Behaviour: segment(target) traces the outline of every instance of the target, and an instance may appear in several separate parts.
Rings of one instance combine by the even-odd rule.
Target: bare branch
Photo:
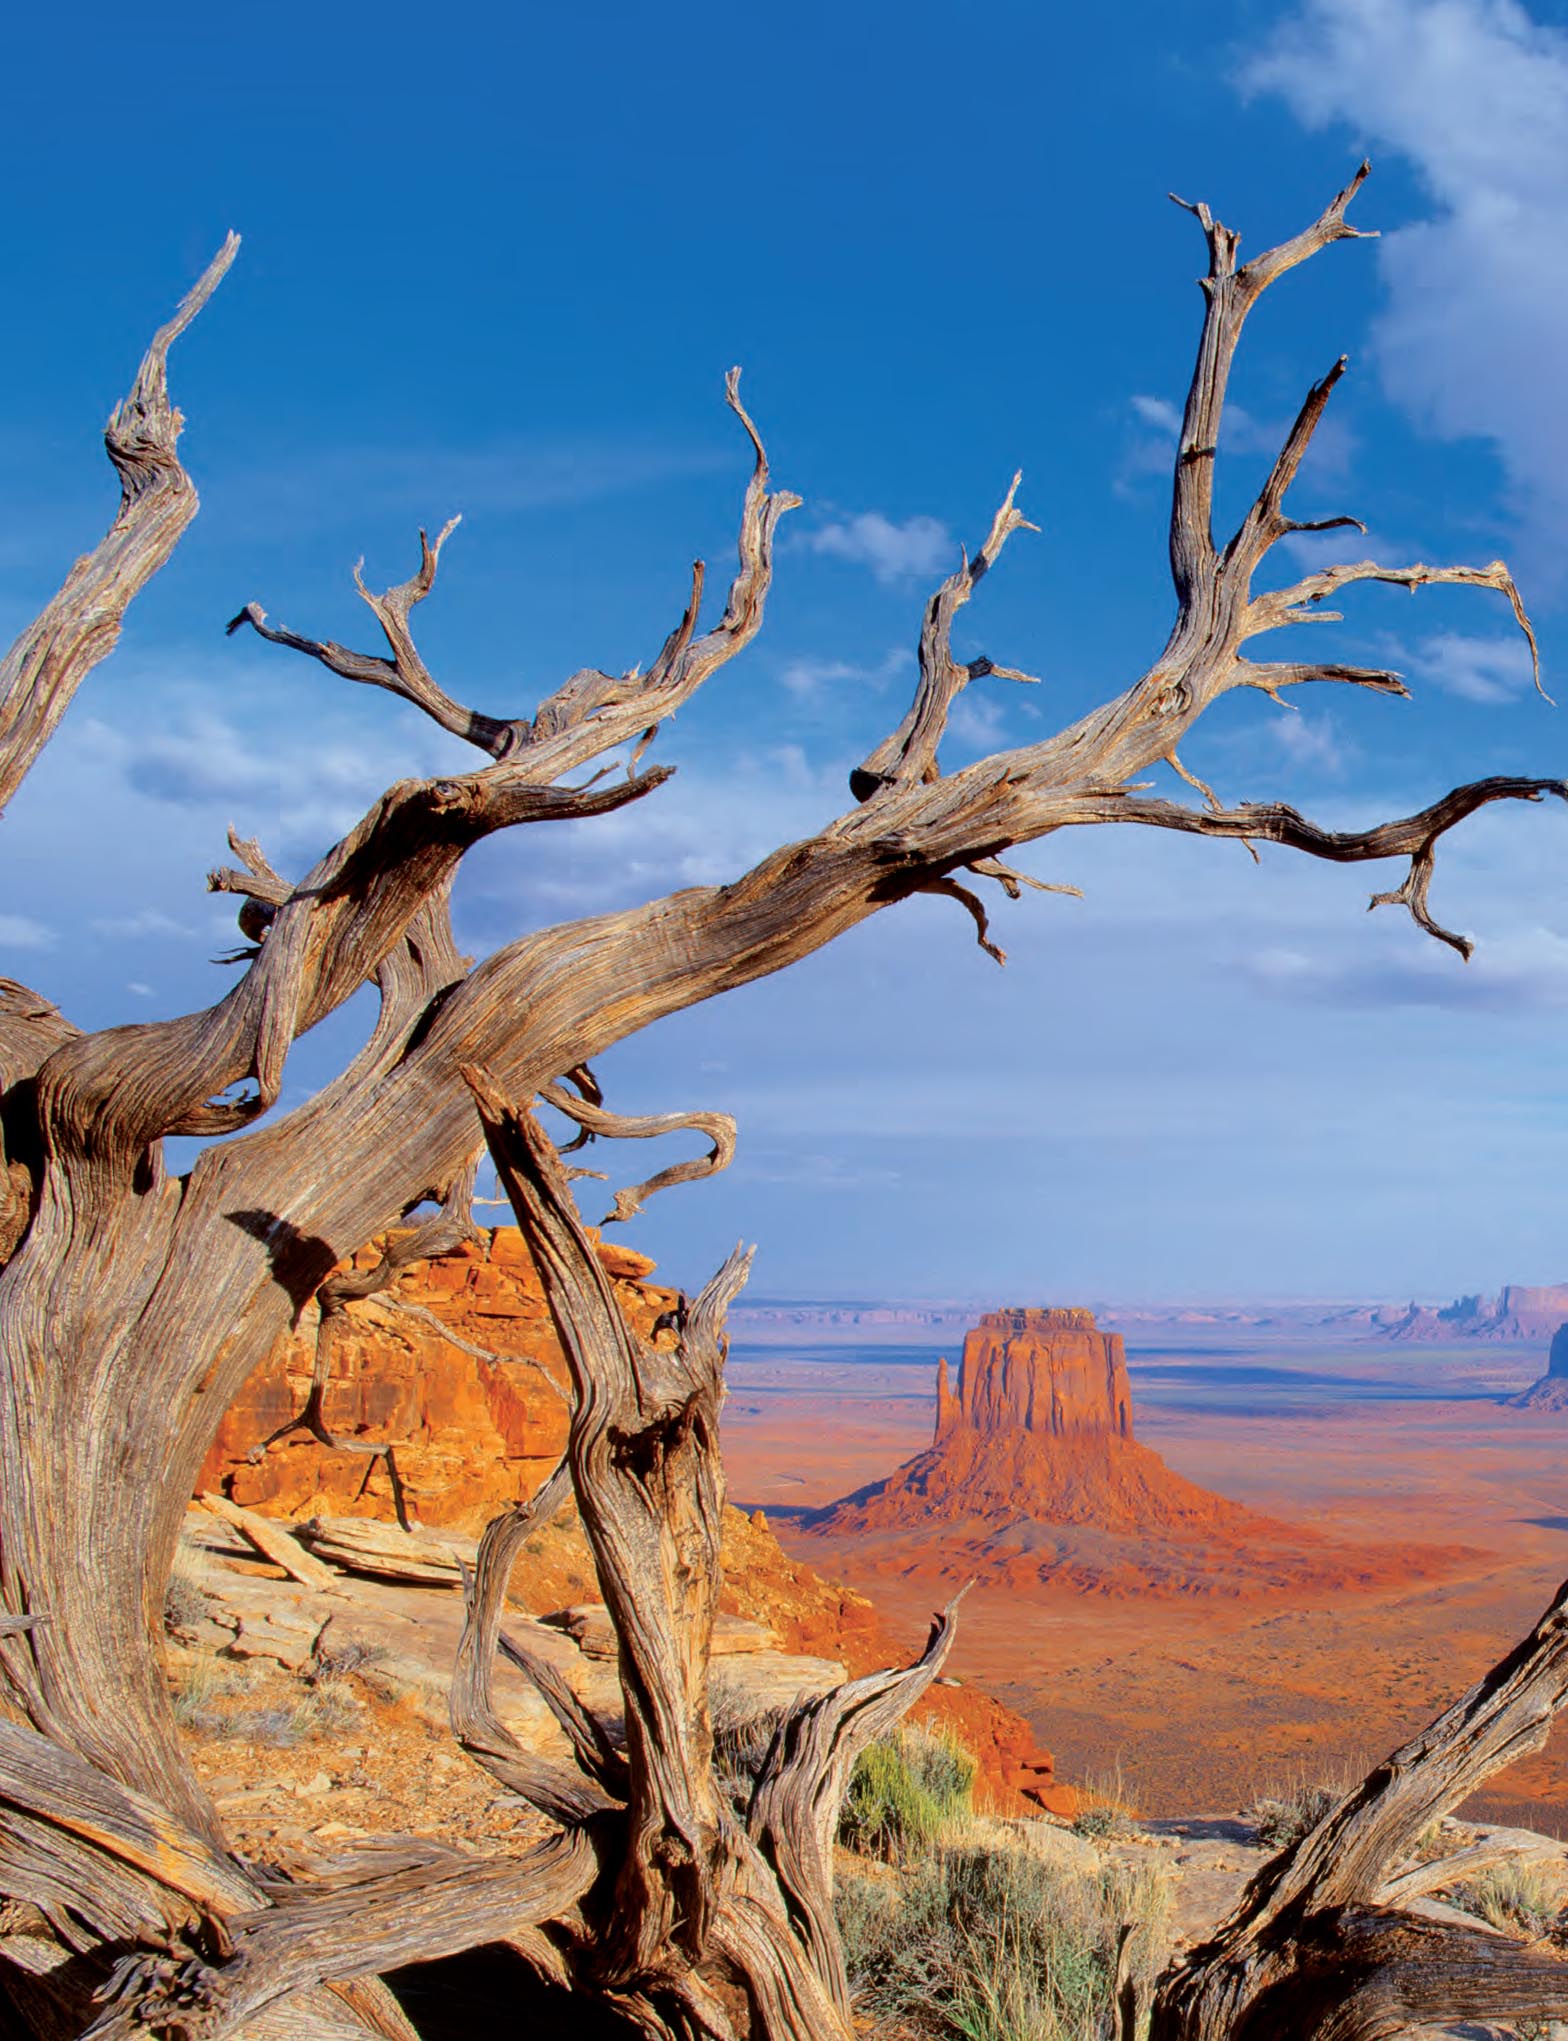
[[[461,519],[452,517],[433,541],[420,529],[421,564],[409,580],[377,595],[366,587],[359,563],[354,570],[355,588],[380,623],[391,650],[391,658],[356,653],[334,641],[317,641],[269,623],[265,612],[258,603],[248,603],[225,627],[230,637],[243,625],[249,625],[261,638],[312,657],[342,678],[388,690],[420,709],[445,730],[502,760],[511,755],[527,738],[530,726],[523,720],[502,721],[456,703],[433,678],[414,644],[408,612],[429,594],[435,583],[441,550]]]
[[[483,1858],[427,1842],[395,1868],[381,1870],[373,1845],[340,1860],[339,1876],[279,1890],[272,1906],[234,1918],[217,1960],[194,1951],[129,1959],[115,1978],[111,2003],[82,2041],[130,2041],[149,2032],[178,2032],[191,2041],[223,2041],[264,2009],[318,1982],[373,1976],[380,1971],[455,1953],[566,1913],[600,1874],[592,1837],[576,1831],[550,1839],[522,1856]]]
[[[493,1518],[481,1538],[474,1575],[464,1581],[466,1613],[449,1691],[449,1709],[453,1732],[465,1749],[496,1778],[550,1818],[569,1824],[606,1810],[614,1803],[600,1778],[526,1749],[500,1719],[493,1702],[493,1668],[505,1595],[518,1554],[533,1531],[549,1523],[572,1499],[569,1465],[563,1459],[531,1500]]]
[[[951,648],[952,619],[969,600],[1015,530],[1039,530],[1015,508],[1015,496],[1022,478],[1021,471],[1014,478],[972,563],[966,554],[957,570],[943,582],[927,603],[918,649],[919,677],[915,697],[899,728],[882,742],[851,776],[851,789],[857,800],[868,800],[883,787],[934,780],[938,772],[937,755],[953,700],[971,680],[991,673],[1023,682],[1033,678],[983,658],[967,664],[954,660]]]
[[[624,1754],[616,1748],[595,1716],[581,1703],[564,1677],[544,1658],[515,1636],[500,1632],[498,1641],[500,1653],[531,1680],[569,1741],[579,1768],[608,1794],[623,1801],[629,1796],[629,1772]]]
[[[231,232],[212,262],[149,347],[128,396],[117,406],[105,432],[106,449],[121,481],[121,501],[114,523],[100,545],[76,563],[57,595],[11,647],[0,665],[0,812],[8,804],[51,735],[85,676],[114,648],[129,604],[168,558],[199,507],[196,491],[178,458],[177,442],[184,420],[168,399],[167,351],[206,304],[233,261],[240,239]]]
[[[1442,928],[1428,915],[1427,899],[1437,840],[1450,829],[1485,805],[1501,800],[1538,801],[1548,796],[1568,800],[1568,781],[1496,777],[1460,786],[1420,813],[1358,832],[1324,830],[1285,804],[1265,804],[1207,813],[1172,804],[1117,795],[1094,804],[1094,812],[1083,819],[1132,822],[1191,833],[1270,842],[1336,863],[1355,863],[1402,855],[1411,858],[1411,871],[1399,890],[1374,896],[1370,905],[1404,904],[1421,927],[1468,959],[1474,947],[1470,940]]]
[[[1256,662],[1238,657],[1237,662],[1241,684],[1259,689],[1279,700],[1279,690],[1291,686],[1324,682],[1358,686],[1372,692],[1408,699],[1412,694],[1401,675],[1393,670],[1368,668],[1331,662]],[[1296,705],[1281,702],[1281,706],[1292,707]]]
[[[774,1866],[816,1970],[846,2018],[850,2009],[841,1952],[833,1916],[833,1850],[843,1798],[855,1760],[871,1741],[893,1729],[941,1670],[955,1637],[959,1596],[935,1618],[924,1653],[911,1666],[874,1673],[841,1686],[796,1710],[781,1726],[758,1779],[747,1818],[748,1832]]]
[[[1436,568],[1419,563],[1409,567],[1387,568],[1371,561],[1330,565],[1283,589],[1268,591],[1251,599],[1241,617],[1240,641],[1291,623],[1338,620],[1334,614],[1316,609],[1323,599],[1356,582],[1378,582],[1416,590],[1424,586],[1451,585],[1490,589],[1504,594],[1530,650],[1535,687],[1549,701],[1541,681],[1539,648],[1535,632],[1513,577],[1502,560],[1481,568],[1458,567]]]
[[[422,565],[408,583],[375,597],[355,574],[360,592],[380,621],[394,656],[388,661],[270,626],[258,604],[248,604],[227,628],[248,624],[270,641],[303,652],[348,679],[386,688],[417,705],[445,728],[489,751],[509,772],[509,779],[542,787],[624,742],[636,743],[638,759],[661,722],[671,716],[722,665],[748,644],[760,626],[771,578],[773,538],[780,518],[801,500],[786,492],[769,492],[767,456],[756,427],[738,398],[739,369],[726,377],[726,399],[754,446],[755,462],[743,505],[739,539],[740,563],[721,623],[699,639],[694,636],[704,581],[703,563],[694,565],[691,595],[681,619],[648,671],[615,676],[584,668],[539,706],[535,718],[494,719],[457,704],[432,678],[412,642],[407,613],[433,586],[441,546],[453,527],[450,522],[432,545],[421,531]]]
[[[1417,1895],[1423,1880],[1389,1876],[1426,1828],[1513,1760],[1540,1748],[1568,1697],[1568,1587],[1566,1582],[1531,1633],[1444,1714],[1381,1763],[1310,1832],[1259,1870],[1234,1914],[1162,1982],[1154,2032],[1206,2040],[1236,2031],[1244,2008],[1275,2005],[1288,2016],[1277,2029],[1290,2041],[1391,2035],[1423,2020],[1568,2011],[1568,1981],[1558,1960],[1544,1966],[1509,1940],[1388,1910],[1389,1894]]]
[[[932,879],[920,888],[922,892],[952,899],[964,908],[975,923],[977,945],[1000,966],[1006,966],[1006,954],[989,936],[989,918],[985,906],[974,892],[949,876]]]
[[[1204,323],[1184,413],[1175,466],[1170,531],[1172,577],[1182,612],[1190,612],[1216,573],[1217,561],[1212,531],[1213,475],[1230,370],[1248,313],[1270,283],[1338,239],[1358,236],[1345,220],[1346,208],[1371,169],[1366,162],[1309,227],[1238,269],[1235,262],[1240,237],[1215,219],[1206,205],[1172,198],[1199,219],[1209,250],[1209,272],[1202,284],[1206,299]],[[1282,495],[1316,423],[1315,414],[1293,434],[1281,462],[1297,449],[1278,487]],[[1318,402],[1319,412],[1335,377],[1330,376]]]
[[[1283,509],[1284,496],[1294,480],[1333,391],[1347,367],[1347,357],[1341,356],[1328,373],[1310,389],[1260,494],[1227,551],[1227,566],[1233,561],[1249,575],[1278,538],[1291,531],[1324,530],[1352,526],[1365,533],[1365,527],[1357,518],[1341,517],[1301,524],[1286,518]]]
[[[539,1086],[539,1096],[580,1127],[587,1138],[644,1139],[692,1129],[707,1136],[712,1145],[706,1156],[669,1166],[643,1182],[616,1193],[612,1209],[602,1224],[624,1222],[635,1216],[648,1196],[667,1188],[704,1179],[727,1168],[735,1153],[736,1129],[732,1116],[719,1112],[696,1112],[633,1116],[614,1114],[587,1097],[574,1097],[555,1082]],[[573,1141],[562,1153],[573,1152],[580,1143]]]

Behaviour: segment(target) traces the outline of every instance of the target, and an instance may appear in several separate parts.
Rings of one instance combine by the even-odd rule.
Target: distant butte
[[[797,1520],[800,1529],[877,1571],[918,1572],[956,1581],[973,1574],[1019,1586],[1032,1582],[1112,1594],[1185,1593],[1240,1595],[1265,1591],[1369,1588],[1447,1571],[1458,1553],[1427,1548],[1391,1552],[1354,1547],[1255,1512],[1190,1482],[1134,1437],[1131,1393],[1121,1335],[1098,1330],[1093,1312],[1078,1308],[1018,1308],[987,1312],[965,1338],[955,1391],[944,1359],[938,1366],[933,1444],[885,1480]]]
[[[1508,1399],[1512,1407],[1525,1409],[1568,1410],[1568,1323],[1563,1323],[1556,1329],[1550,1348],[1547,1373],[1519,1395]]]

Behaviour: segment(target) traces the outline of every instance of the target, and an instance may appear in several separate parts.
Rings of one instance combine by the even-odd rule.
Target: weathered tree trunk
[[[719,1443],[727,1307],[745,1280],[751,1256],[738,1250],[670,1327],[644,1342],[631,1331],[578,1219],[556,1151],[530,1114],[513,1111],[481,1071],[467,1069],[490,1149],[540,1275],[571,1371],[575,1402],[566,1463],[616,1639],[625,1712],[624,1758],[570,1730],[587,1778],[621,1807],[612,1828],[602,1926],[580,1959],[583,1974],[657,2031],[730,2032],[725,1992],[741,1994],[749,2027],[778,2041],[846,2041],[849,2009],[831,1910],[831,1840],[854,1755],[912,1705],[940,1667],[952,1639],[951,1615],[938,1620],[925,1655],[910,1669],[855,1682],[801,1706],[780,1726],[744,1816],[731,1806],[715,1776],[708,1690],[712,1632],[721,1582],[719,1545],[724,1489]],[[500,1596],[492,1594],[476,1644],[478,1663],[491,1659]]]
[[[659,1131],[605,1110],[589,1059],[657,1019],[786,967],[886,906],[924,891],[956,901],[998,958],[974,879],[1015,898],[1027,880],[1001,854],[1070,824],[1121,823],[1272,843],[1334,861],[1407,860],[1393,903],[1463,953],[1427,905],[1436,843],[1483,804],[1568,794],[1561,781],[1498,777],[1454,789],[1418,814],[1355,834],[1322,830],[1282,805],[1188,807],[1144,792],[1142,774],[1165,763],[1192,785],[1176,746],[1221,694],[1323,683],[1407,692],[1386,670],[1246,657],[1245,648],[1354,582],[1451,583],[1499,592],[1535,644],[1507,569],[1339,564],[1257,593],[1253,577],[1292,523],[1283,501],[1343,364],[1314,386],[1247,518],[1222,547],[1212,532],[1212,478],[1228,373],[1248,312],[1271,283],[1351,230],[1344,217],[1364,170],[1304,232],[1238,268],[1235,237],[1197,206],[1209,253],[1205,314],[1174,474],[1170,542],[1177,617],[1156,662],[1120,695],[1057,734],[943,777],[939,753],[951,704],[966,685],[1026,674],[951,650],[952,623],[1024,521],[1010,489],[983,543],[929,599],[909,714],[852,777],[853,806],[814,837],[780,848],[736,881],[520,937],[475,967],[455,951],[446,902],[464,853],[495,830],[607,813],[655,793],[671,769],[640,766],[653,737],[761,628],[778,520],[798,499],[770,488],[767,456],[730,375],[727,398],[753,448],[735,575],[721,619],[699,635],[700,565],[685,613],[645,672],[574,674],[529,717],[472,710],[434,679],[415,644],[411,616],[433,590],[449,523],[402,586],[364,596],[388,648],[375,657],[279,628],[252,602],[230,624],[409,701],[482,755],[472,772],[397,783],[296,882],[242,838],[208,885],[240,899],[237,983],[205,1012],[85,1035],[29,988],[0,979],[0,1902],[0,1957],[35,2028],[79,2032],[90,1991],[105,1982],[101,2035],[154,2030],[212,2040],[241,2026],[408,2034],[374,1971],[497,1937],[614,1995],[652,2029],[841,2038],[848,2008],[831,1913],[830,1834],[850,1754],[930,1677],[952,1633],[944,1619],[919,1666],[852,1684],[787,1723],[747,1810],[730,1808],[713,1782],[705,1687],[716,1539],[723,1308],[743,1268],[728,1264],[667,1339],[645,1346],[621,1325],[526,1103],[542,1093],[596,1134]],[[183,1508],[223,1410],[311,1297],[322,1299],[324,1357],[339,1313],[381,1279],[332,1274],[369,1239],[437,1202],[436,1229],[459,1225],[482,1122],[537,1249],[578,1388],[568,1468],[486,1536],[452,1701],[466,1743],[562,1826],[562,1838],[521,1860],[460,1855],[439,1844],[285,1887],[235,1859],[183,1753],[164,1687],[159,1616]],[[115,526],[0,665],[0,802],[10,796],[196,508],[166,387],[166,352],[216,286],[234,253],[232,239],[151,349],[107,436],[123,492]],[[627,1729],[623,1751],[539,1669],[577,1760],[548,1766],[513,1747],[489,1703],[489,1668],[506,1574],[523,1534],[571,1489],[621,1638]],[[309,1102],[270,1124],[292,1041],[369,983],[380,993],[379,1021],[361,1053]],[[1289,1946],[1315,1947],[1335,1906],[1315,1889],[1311,1912],[1275,1905],[1232,2011],[1289,1973]],[[697,1113],[714,1152],[621,1195],[618,1217],[647,1192],[727,1160],[730,1130]],[[1203,2019],[1229,1988],[1194,1975],[1163,2000],[1161,2018]],[[172,1133],[211,1141],[185,1177],[167,1175],[161,1144]],[[619,746],[631,756],[624,779],[595,770]],[[301,1418],[330,1439],[318,1394]],[[68,1956],[42,1976],[34,1944]]]

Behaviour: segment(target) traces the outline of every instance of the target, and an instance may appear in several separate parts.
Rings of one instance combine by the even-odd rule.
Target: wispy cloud
[[[245,526],[271,533],[284,526],[296,535],[341,526],[373,511],[378,520],[391,513],[417,525],[437,526],[452,514],[502,516],[579,506],[731,469],[743,480],[746,465],[738,446],[727,448],[716,433],[711,444],[668,443],[640,437],[612,441],[601,435],[502,438],[483,447],[342,446],[311,451],[305,458],[243,470],[227,479],[232,499],[244,506]],[[408,568],[393,560],[389,568],[400,575]]]
[[[798,701],[814,701],[846,684],[880,689],[901,676],[910,664],[912,656],[906,648],[894,647],[880,660],[869,665],[840,659],[805,656],[790,660],[782,669],[779,676],[782,686]]]
[[[889,584],[949,569],[957,564],[958,548],[945,524],[929,516],[915,515],[899,523],[874,510],[806,532],[802,542],[812,551],[869,567],[879,581]]]

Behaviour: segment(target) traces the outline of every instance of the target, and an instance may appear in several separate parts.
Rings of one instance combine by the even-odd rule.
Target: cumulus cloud
[[[8,948],[37,950],[53,945],[57,939],[53,930],[30,917],[0,912],[0,949]]]
[[[1360,141],[1396,150],[1410,162],[1435,208],[1430,218],[1385,235],[1377,249],[1387,301],[1373,338],[1385,388],[1425,427],[1447,437],[1484,436],[1496,447],[1520,515],[1549,523],[1558,542],[1568,521],[1568,387],[1560,372],[1561,338],[1568,311],[1568,59],[1568,35],[1534,21],[1514,0],[1308,0],[1244,74],[1247,86],[1281,95],[1308,127],[1348,124]]]
[[[946,525],[929,516],[917,515],[898,523],[875,511],[825,525],[804,535],[804,543],[815,552],[868,566],[879,581],[888,584],[949,569],[957,563],[958,549]]]

